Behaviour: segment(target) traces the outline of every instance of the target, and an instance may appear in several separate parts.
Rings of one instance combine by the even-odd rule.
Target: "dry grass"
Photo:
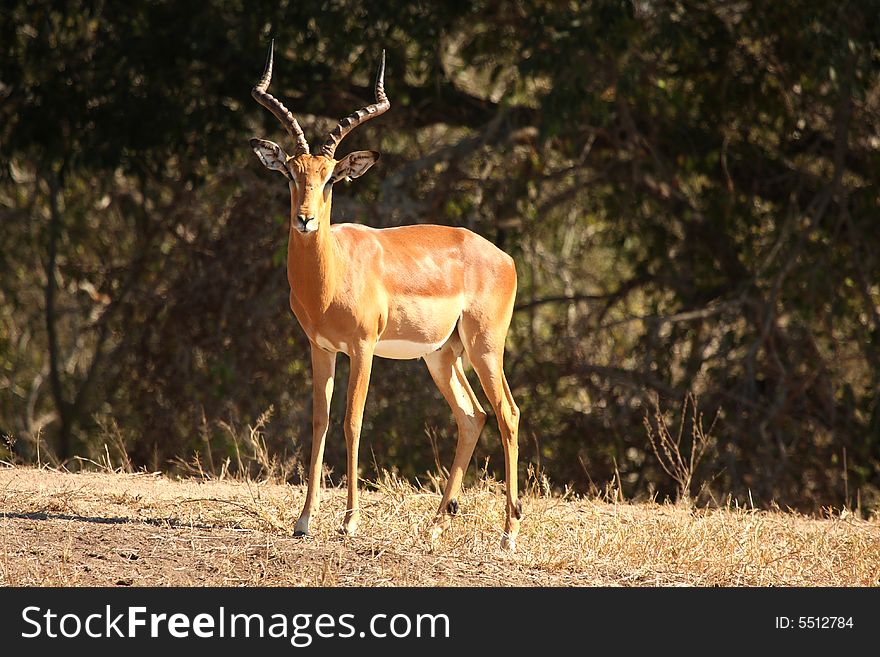
[[[16,467],[0,471],[0,585],[252,585],[575,586],[592,585],[783,586],[875,586],[880,584],[880,522],[842,514],[820,520],[789,513],[734,509],[699,509],[682,505],[610,503],[596,499],[542,496],[538,491],[526,497],[518,553],[508,554],[498,548],[503,507],[499,484],[488,479],[466,490],[461,499],[462,514],[434,547],[428,543],[428,526],[440,496],[387,475],[362,496],[360,536],[345,538],[334,533],[344,509],[344,489],[326,490],[319,514],[312,519],[315,537],[303,540],[290,537],[304,494],[302,487],[235,481],[172,480],[158,475],[107,473],[67,474],[49,470]]]

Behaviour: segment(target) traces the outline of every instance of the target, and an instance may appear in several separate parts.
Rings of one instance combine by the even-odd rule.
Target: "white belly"
[[[342,352],[348,354],[348,346],[345,342],[341,342],[337,345],[333,344],[326,338],[317,333],[315,336],[315,341],[319,346],[328,351],[335,352]]]
[[[417,359],[440,349],[446,342],[455,330],[456,324],[453,325],[449,332],[441,341],[434,343],[427,343],[396,339],[378,340],[374,350],[374,355],[384,358],[401,360],[410,359]],[[326,337],[317,334],[314,341],[321,347],[329,351],[349,354],[349,347],[347,343],[343,342],[336,344],[331,343]]]
[[[395,339],[379,340],[375,348],[374,354],[383,358],[396,359],[415,359],[420,358],[438,350],[445,344],[455,330],[458,321],[456,321],[443,339],[435,343],[426,343]]]
[[[416,359],[438,350],[446,342],[444,341],[437,343],[427,343],[413,342],[405,340],[381,340],[376,345],[374,353],[377,356],[390,359]]]

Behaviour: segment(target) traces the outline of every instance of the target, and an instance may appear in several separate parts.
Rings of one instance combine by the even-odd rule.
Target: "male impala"
[[[307,535],[311,514],[318,509],[322,466],[337,352],[348,354],[351,363],[345,422],[348,493],[347,507],[340,532],[354,534],[359,518],[358,487],[358,446],[373,357],[425,360],[432,377],[453,412],[459,433],[452,469],[433,526],[432,539],[440,535],[458,509],[457,496],[486,416],[465,376],[461,356],[467,353],[497,417],[505,454],[507,506],[502,546],[513,550],[522,512],[517,496],[518,412],[503,372],[504,344],[515,300],[516,274],[513,260],[488,241],[466,229],[432,225],[376,229],[349,223],[330,225],[333,183],[362,176],[380,157],[375,151],[355,151],[338,160],[334,156],[340,141],[361,123],[376,117],[391,108],[384,90],[384,51],[375,88],[376,102],[341,120],[326,139],[319,154],[311,155],[303,132],[292,113],[268,92],[273,67],[273,45],[262,77],[251,95],[277,118],[295,141],[294,155],[288,156],[276,143],[253,138],[250,144],[265,167],[281,172],[289,181],[291,212],[287,265],[291,308],[310,341],[313,382],[313,436],[307,497],[293,535]]]

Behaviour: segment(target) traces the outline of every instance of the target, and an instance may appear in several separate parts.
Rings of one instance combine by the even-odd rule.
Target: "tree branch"
[[[540,306],[553,303],[569,303],[593,301],[604,301],[614,297],[618,294],[616,293],[598,295],[586,294],[558,295],[544,297],[535,299],[516,305],[513,312],[518,312],[531,309]]]
[[[48,346],[50,387],[59,420],[58,456],[64,461],[70,454],[70,442],[71,430],[68,406],[64,396],[60,373],[60,357],[56,322],[57,318],[56,304],[57,284],[56,275],[58,242],[61,231],[61,215],[59,207],[60,184],[56,173],[52,173],[44,178],[47,185],[50,214],[49,234],[47,259],[45,264],[46,286],[44,291],[45,307],[45,320]]]

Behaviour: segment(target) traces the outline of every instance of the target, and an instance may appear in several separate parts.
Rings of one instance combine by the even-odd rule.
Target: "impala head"
[[[295,144],[293,155],[289,155],[276,143],[262,139],[252,139],[249,143],[261,161],[267,168],[281,172],[288,180],[291,193],[291,224],[301,233],[315,232],[322,226],[328,229],[333,184],[343,179],[348,180],[360,177],[379,159],[379,153],[375,151],[355,151],[338,160],[335,157],[337,147],[344,137],[360,124],[378,116],[391,108],[384,90],[384,73],[385,57],[383,52],[375,89],[376,103],[360,109],[340,121],[327,137],[318,154],[311,154],[303,132],[292,113],[277,99],[267,92],[272,73],[274,40],[271,45],[263,75],[252,91],[252,96],[278,119],[293,139]]]

